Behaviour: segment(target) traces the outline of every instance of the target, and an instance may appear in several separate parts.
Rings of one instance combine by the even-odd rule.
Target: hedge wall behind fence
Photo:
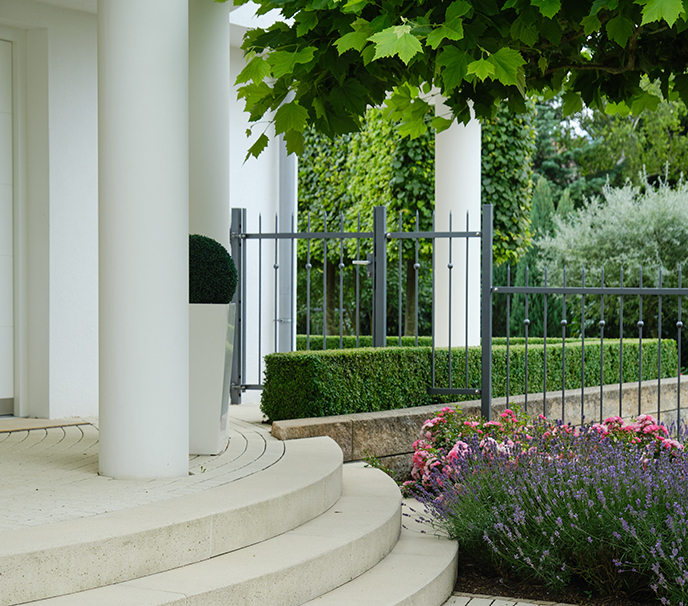
[[[429,396],[428,389],[431,385],[431,347],[390,347],[280,353],[265,356],[265,374],[261,408],[271,421],[397,409],[439,403],[477,399],[471,396]],[[509,353],[510,377],[510,395],[525,394],[525,346],[512,344]],[[528,393],[535,393],[543,390],[543,347],[528,340]],[[578,340],[565,346],[566,389],[580,389],[582,345]],[[505,345],[494,345],[493,350],[493,397],[506,396],[507,351]],[[600,384],[600,340],[585,340],[585,386]],[[547,342],[547,391],[561,390],[562,346]],[[604,340],[604,384],[619,383],[619,340]],[[623,339],[623,381],[638,381],[638,340]],[[658,340],[645,339],[642,345],[642,380],[656,379],[658,368]],[[662,340],[662,377],[676,376],[678,364],[676,341]],[[459,389],[466,386],[465,356],[463,348],[452,349],[452,386]],[[479,347],[468,347],[468,388],[480,388],[481,352]],[[448,349],[436,349],[436,387],[448,387]]]
[[[323,335],[310,335],[310,351],[322,350]],[[340,337],[335,335],[328,335],[326,338],[327,350],[340,349]],[[343,349],[357,348],[355,336],[346,335],[342,337],[342,345]],[[306,351],[308,340],[306,335],[298,334],[296,338],[296,351]],[[358,347],[372,347],[372,335],[360,335]],[[418,347],[432,347],[432,336],[418,336]],[[402,347],[415,347],[415,337],[402,336]],[[399,341],[398,336],[387,336],[387,347],[399,347]],[[525,344],[525,337],[510,337],[510,345]],[[507,337],[493,337],[493,345],[506,345]],[[528,344],[542,344],[545,340],[541,337],[529,337]],[[548,337],[548,345],[562,342],[555,337]],[[573,343],[580,342],[580,338],[566,338],[567,343]]]

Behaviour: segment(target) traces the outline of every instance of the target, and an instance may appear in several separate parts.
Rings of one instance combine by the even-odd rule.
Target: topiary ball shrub
[[[228,304],[234,296],[237,285],[237,272],[234,262],[225,248],[218,242],[208,237],[195,234],[189,236],[189,297],[190,303]]]

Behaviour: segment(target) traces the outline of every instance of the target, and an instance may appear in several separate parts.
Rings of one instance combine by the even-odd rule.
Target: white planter
[[[220,454],[227,446],[229,434],[228,413],[236,308],[236,304],[190,304],[189,321],[189,454],[206,455]]]

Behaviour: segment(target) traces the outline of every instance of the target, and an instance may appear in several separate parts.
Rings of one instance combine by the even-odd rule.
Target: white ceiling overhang
[[[97,0],[39,0],[40,2],[68,9],[88,12],[93,13],[97,13]],[[243,7],[238,7],[230,6],[230,11],[233,11]]]

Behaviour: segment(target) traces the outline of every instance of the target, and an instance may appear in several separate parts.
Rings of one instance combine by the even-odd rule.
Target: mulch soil
[[[466,553],[459,556],[458,577],[454,591],[483,595],[507,597],[533,601],[548,601],[554,603],[572,604],[578,606],[656,606],[661,602],[651,595],[641,596],[626,596],[622,595],[601,597],[593,594],[583,583],[573,584],[562,592],[555,592],[547,587],[516,579],[504,577],[495,571],[487,571],[478,566]]]

